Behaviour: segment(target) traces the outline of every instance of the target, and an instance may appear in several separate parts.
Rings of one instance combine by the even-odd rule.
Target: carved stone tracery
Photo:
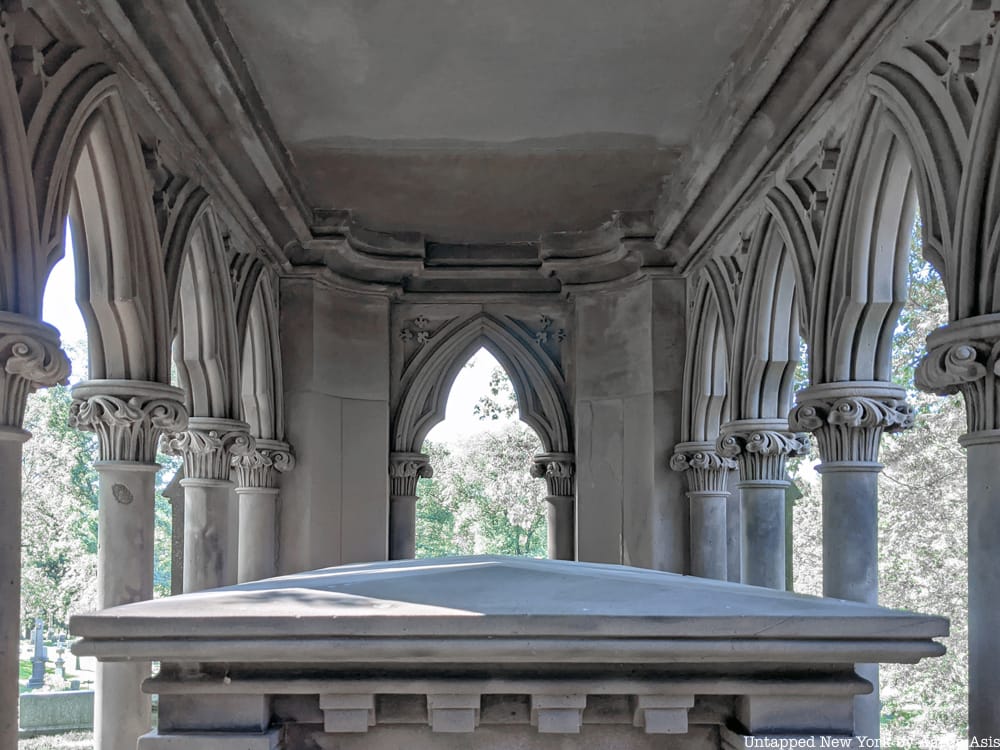
[[[723,457],[736,460],[740,474],[740,482],[786,482],[785,466],[787,458],[808,455],[810,448],[808,435],[781,428],[787,424],[782,420],[738,420],[723,426],[717,445],[718,453]]]
[[[183,392],[179,389],[156,382],[97,380],[80,383],[71,390],[74,398],[70,408],[69,423],[71,427],[96,433],[99,441],[99,456],[101,461],[125,461],[151,464],[156,462],[157,450],[161,435],[185,429],[188,421]]]
[[[669,462],[670,468],[675,471],[686,473],[690,493],[726,494],[728,473],[736,467],[736,461],[731,457],[721,455],[713,443],[703,442],[678,443]]]
[[[811,387],[799,394],[799,403],[788,416],[791,429],[812,432],[816,436],[821,458],[825,462],[877,463],[880,439],[883,432],[893,433],[912,427],[914,420],[914,410],[905,400],[905,393],[902,389],[888,384],[870,383],[836,383]]]
[[[183,456],[186,481],[201,480],[228,481],[231,474],[233,458],[245,456],[255,450],[255,442],[246,423],[237,420],[203,417],[191,417],[186,430],[168,434],[165,449],[167,453]]]

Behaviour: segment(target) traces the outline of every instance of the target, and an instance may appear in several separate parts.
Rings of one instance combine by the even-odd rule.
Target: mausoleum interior
[[[366,748],[744,748],[785,738],[856,747],[879,735],[879,665],[941,657],[947,617],[880,607],[878,580],[880,441],[912,427],[916,413],[892,375],[892,338],[907,295],[911,228],[947,292],[948,323],[930,333],[915,378],[921,391],[965,398],[968,518],[968,736],[1000,742],[1000,514],[1000,3],[995,0],[163,0],[0,0],[0,22],[0,640],[0,748],[16,748],[23,429],[28,394],[66,381],[70,366],[59,331],[42,318],[42,299],[52,267],[71,251],[90,363],[72,390],[71,426],[97,434],[99,490],[98,611],[73,617],[76,654],[98,657],[94,737],[97,750],[362,750]],[[520,416],[542,447],[524,466],[546,489],[548,559],[485,556],[415,559],[418,483],[435,471],[424,446],[466,361],[485,348],[510,376]],[[822,598],[791,592],[786,566],[788,461],[812,453],[822,482]],[[183,458],[175,523],[177,595],[153,599],[153,500],[158,451]]]

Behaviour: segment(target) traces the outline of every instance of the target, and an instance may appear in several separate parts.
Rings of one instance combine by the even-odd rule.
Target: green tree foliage
[[[479,400],[474,412],[482,421],[502,423],[458,445],[446,445],[427,442],[424,447],[434,469],[434,478],[419,481],[417,511],[417,557],[475,554],[495,554],[545,556],[547,539],[544,481],[530,477],[532,457],[543,450],[540,441],[529,427],[512,419],[517,409],[512,383],[502,368],[498,367],[491,372],[489,394]]]
[[[949,652],[943,657],[909,665],[883,665],[880,678],[883,704],[883,747],[922,747],[932,740],[963,737],[967,728],[967,529],[965,495],[965,455],[957,440],[965,430],[964,406],[960,396],[943,398],[917,391],[912,377],[924,353],[926,335],[948,321],[946,293],[937,273],[921,256],[919,225],[915,226],[911,242],[909,299],[900,314],[893,341],[893,373],[897,383],[907,389],[907,397],[918,413],[913,429],[883,437],[880,458],[885,466],[879,484],[880,603],[886,606],[946,616],[951,620],[951,635],[943,640]],[[795,590],[821,595],[822,545],[820,479],[805,466],[800,466],[797,481],[804,494],[795,507]]]

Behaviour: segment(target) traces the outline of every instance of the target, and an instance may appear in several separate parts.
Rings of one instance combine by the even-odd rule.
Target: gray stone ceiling
[[[489,242],[534,239],[542,232],[591,228],[607,220],[612,210],[652,210],[662,181],[694,134],[710,96],[769,3],[758,0],[274,0],[217,0],[222,14],[237,42],[312,207],[353,209],[362,223],[379,230],[415,230],[445,242]]]

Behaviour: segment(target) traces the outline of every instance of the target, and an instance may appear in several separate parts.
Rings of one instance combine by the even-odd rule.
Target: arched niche
[[[241,391],[242,419],[250,425],[251,434],[258,438],[284,440],[283,388],[282,381],[277,306],[273,281],[258,259],[252,259],[248,256],[238,256],[244,266],[247,277],[242,277],[234,264],[234,273],[243,283],[237,297],[237,325],[241,347]]]
[[[531,341],[496,317],[484,313],[466,321],[447,326],[435,335],[409,366],[403,392],[394,416],[392,446],[396,452],[418,452],[431,429],[445,418],[448,395],[458,373],[475,352],[483,347],[492,354],[506,371],[514,387],[520,418],[537,433],[547,453],[568,453],[572,451],[572,429],[562,387],[562,380],[553,364]]]
[[[801,288],[805,280],[800,255],[786,244],[780,224],[769,211],[763,211],[751,236],[747,271],[741,292],[736,323],[730,372],[732,418],[738,420],[786,419],[791,404],[794,375],[799,356],[800,329],[804,326]]]
[[[210,201],[204,198],[191,213],[187,226],[178,228],[168,249],[167,265],[177,269],[173,300],[174,359],[181,385],[186,395],[191,416],[238,419],[241,413],[240,363],[232,286],[219,219]]]
[[[684,442],[714,442],[718,436],[720,427],[730,419],[729,396],[729,353],[732,347],[734,319],[726,281],[718,264],[714,263],[701,272],[694,292],[694,304],[691,313],[685,365],[683,415]],[[719,283],[726,285],[720,289]]]
[[[61,122],[65,130],[54,134],[52,125],[43,132],[38,152],[51,155],[43,217],[42,235],[46,240],[45,276],[63,255],[65,218],[72,225],[77,272],[77,301],[88,330],[90,378],[169,382],[170,366],[166,292],[153,207],[145,176],[141,148],[112,75],[105,75],[93,84],[89,75],[65,90],[64,101],[57,111],[71,110],[71,114]],[[49,141],[58,136],[57,146]]]
[[[892,334],[907,294],[909,244],[918,201],[921,171],[913,168],[913,149],[908,146],[899,122],[875,98],[869,103],[867,114],[851,138],[850,155],[836,182],[837,204],[821,256],[811,335],[811,379],[812,383],[891,381]],[[927,255],[932,262],[937,254],[932,251]],[[927,217],[933,227],[935,219]]]

